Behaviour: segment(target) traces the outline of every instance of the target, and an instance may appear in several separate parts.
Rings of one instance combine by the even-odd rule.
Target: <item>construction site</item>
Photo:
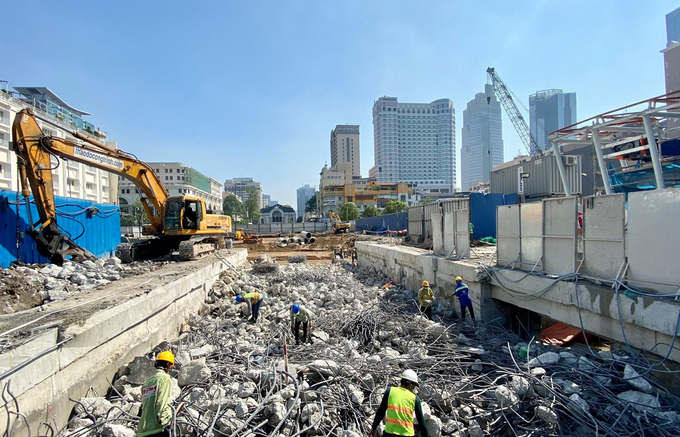
[[[334,185],[318,201],[320,214],[312,221],[279,203],[258,210],[270,215],[252,220],[220,210],[219,201],[175,188],[170,174],[104,141],[101,133],[49,133],[58,122],[27,103],[15,112],[10,145],[16,189],[0,190],[0,429],[5,437],[136,437],[150,414],[160,427],[155,435],[206,437],[334,437],[393,436],[395,428],[419,437],[680,436],[680,268],[680,171],[680,90],[621,107],[547,133],[548,145],[539,145],[515,103],[517,99],[493,67],[488,69],[488,90],[507,113],[528,153],[491,169],[487,192],[424,191],[416,194],[408,183],[381,184],[347,174],[352,184]],[[137,226],[122,227],[121,204],[60,195],[59,165],[82,168],[85,176],[102,183],[103,172],[126,182],[139,197]],[[451,108],[443,100],[407,108],[407,113],[452,119]],[[374,106],[374,117],[397,117],[397,98],[385,97]],[[357,218],[348,219],[331,210],[348,194]],[[161,397],[160,378],[170,380],[164,419],[155,409]],[[385,208],[398,197],[414,200],[396,213]],[[354,202],[359,198],[377,213],[361,218]],[[341,177],[324,165],[321,179]],[[350,140],[345,139],[345,155],[351,157]],[[396,198],[378,198],[382,188]]]

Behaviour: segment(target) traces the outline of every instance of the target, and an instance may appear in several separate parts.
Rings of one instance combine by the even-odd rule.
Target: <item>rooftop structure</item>
[[[662,190],[669,186],[680,186],[680,165],[680,140],[674,139],[672,135],[674,128],[669,128],[669,120],[680,117],[680,90],[672,93],[639,102],[592,117],[550,134],[553,152],[561,157],[563,145],[589,145],[593,147],[597,157],[599,172],[610,177],[603,177],[604,190],[605,194],[653,189]],[[612,170],[604,160],[612,158],[620,159],[623,167],[617,171]],[[562,160],[557,160],[562,181],[566,180],[566,175]],[[567,197],[572,193],[566,192]]]

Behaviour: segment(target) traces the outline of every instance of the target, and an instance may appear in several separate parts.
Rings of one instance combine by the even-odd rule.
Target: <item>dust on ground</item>
[[[71,294],[61,300],[48,302],[43,300],[41,280],[11,269],[1,270],[0,289],[4,293],[0,297],[0,303],[8,312],[10,307],[14,309],[12,313],[0,314],[0,353],[14,348],[50,328],[58,327],[61,332],[69,326],[76,324],[81,325],[96,312],[108,309],[146,293],[213,262],[217,259],[214,254],[196,260],[170,263],[157,263],[160,267],[134,276],[124,277],[119,280],[105,285]],[[230,250],[221,250],[221,254],[228,254]]]
[[[287,257],[295,255],[305,255],[309,263],[324,263],[332,260],[335,247],[341,247],[348,251],[354,246],[354,242],[358,240],[366,240],[379,239],[379,237],[340,233],[341,234],[314,234],[315,242],[310,244],[296,245],[288,245],[285,247],[280,247],[275,244],[279,241],[279,237],[267,238],[263,238],[261,243],[253,244],[246,244],[241,241],[234,241],[234,247],[244,247],[248,249],[248,260],[251,261],[258,259],[261,255],[267,253],[279,263],[287,263]]]

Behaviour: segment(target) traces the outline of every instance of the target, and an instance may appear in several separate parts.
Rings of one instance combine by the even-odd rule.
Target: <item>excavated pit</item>
[[[523,342],[508,332],[487,323],[455,320],[447,304],[435,304],[433,323],[421,315],[415,302],[415,292],[391,285],[380,271],[345,264],[309,264],[302,262],[280,266],[267,261],[255,268],[233,268],[225,271],[207,294],[199,313],[191,316],[179,337],[166,339],[109,375],[113,385],[107,398],[90,393],[79,401],[64,435],[134,435],[140,405],[140,386],[153,370],[153,356],[169,347],[175,354],[179,371],[174,377],[173,408],[183,405],[175,423],[177,435],[246,435],[275,436],[320,435],[358,437],[367,434],[384,389],[398,383],[397,376],[406,368],[415,369],[421,379],[419,396],[423,399],[425,418],[431,436],[468,436],[499,435],[533,436],[572,435],[680,435],[680,420],[676,399],[642,371],[645,366],[621,352],[608,351],[586,357],[576,350]],[[310,344],[287,346],[287,372],[283,343],[290,343],[289,307],[294,302],[302,303],[315,313]],[[255,290],[267,293],[258,324],[247,323],[240,307],[234,303],[234,295]]]

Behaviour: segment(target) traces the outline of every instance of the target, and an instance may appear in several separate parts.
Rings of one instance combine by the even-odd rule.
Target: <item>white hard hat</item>
[[[417,385],[419,385],[418,377],[415,371],[411,370],[412,369],[407,369],[402,373],[401,378],[412,382],[416,384]]]

